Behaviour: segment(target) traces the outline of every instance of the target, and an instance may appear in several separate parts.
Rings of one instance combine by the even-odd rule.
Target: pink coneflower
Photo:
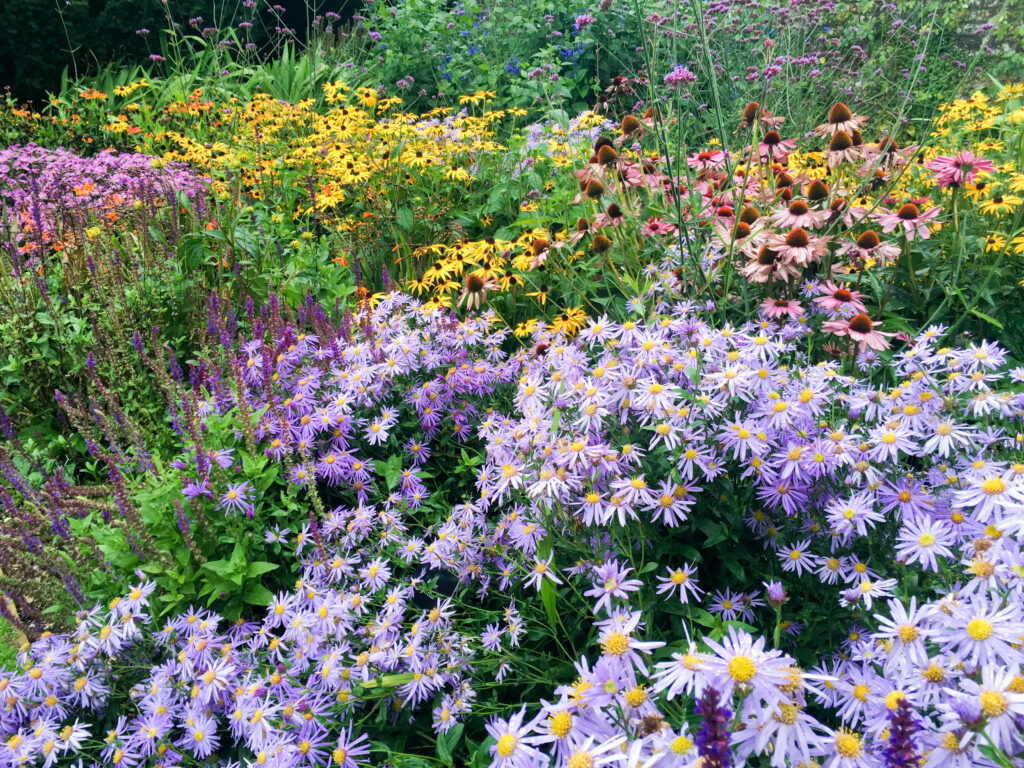
[[[760,306],[761,314],[765,317],[771,319],[777,319],[787,317],[793,319],[797,318],[804,314],[805,310],[799,302],[795,300],[772,299],[768,298]]]
[[[606,210],[595,215],[591,222],[591,228],[595,231],[604,227],[612,226],[613,227],[625,225],[625,218],[623,212],[617,203],[611,203]]]
[[[801,227],[795,227],[784,235],[772,235],[767,242],[779,255],[783,260],[792,262],[800,266],[806,266],[819,260],[827,251],[828,237],[814,237]]]
[[[940,208],[936,205],[925,211],[921,212],[921,205],[927,202],[927,198],[906,203],[894,212],[890,210],[879,209],[872,215],[882,228],[883,233],[889,233],[900,227],[908,240],[913,240],[916,235],[924,239],[928,239],[930,235],[928,223],[940,214]]]
[[[852,314],[862,314],[867,311],[862,301],[863,295],[858,292],[836,284],[831,281],[828,281],[819,288],[824,294],[813,299],[814,303],[827,311],[836,313],[841,316],[848,316]]]
[[[850,135],[841,130],[834,133],[829,142],[826,157],[829,168],[834,168],[845,162],[855,162],[860,159],[862,153],[861,148],[855,145]]]
[[[815,132],[820,135],[832,135],[839,131],[850,134],[863,127],[868,118],[862,115],[854,116],[845,103],[837,102],[830,111],[826,122],[816,127]]]
[[[771,215],[770,220],[778,227],[788,229],[795,227],[799,227],[807,229],[814,229],[823,225],[828,219],[829,211],[812,211],[804,200],[793,200],[787,208],[777,211]]]
[[[704,150],[689,156],[686,163],[694,170],[718,170],[724,168],[727,155],[722,150]]]
[[[751,250],[745,246],[744,251],[750,259],[739,271],[749,281],[755,283],[764,283],[770,280],[784,281],[799,276],[800,270],[791,261],[783,259],[778,252],[768,244],[764,244],[758,250]]]
[[[672,235],[678,231],[675,225],[665,221],[656,216],[651,216],[642,226],[642,230],[646,236],[661,236]]]
[[[891,138],[886,137],[879,140],[876,144],[866,145],[863,149],[864,158],[871,163],[877,160],[879,169],[901,168],[906,166],[918,148],[917,144],[901,148],[896,141]]]
[[[935,174],[935,179],[940,189],[947,187],[958,187],[970,183],[978,172],[995,172],[995,167],[992,162],[974,155],[967,149],[954,156],[939,156],[924,165]]]
[[[769,162],[772,160],[783,160],[791,154],[795,148],[795,140],[783,140],[780,135],[775,129],[766,131],[758,146],[761,159],[765,162]]]
[[[839,336],[848,336],[859,344],[861,353],[868,347],[881,351],[889,348],[891,344],[883,337],[892,335],[875,329],[882,323],[872,321],[867,314],[860,313],[847,320],[840,320],[825,322],[822,327],[823,330]]]
[[[895,260],[900,255],[900,248],[894,244],[882,242],[874,230],[869,229],[857,237],[856,241],[846,241],[837,249],[837,255],[850,253],[852,259],[858,266],[862,266],[868,259],[873,259],[883,266]]]
[[[772,116],[770,112],[764,108],[757,102],[747,102],[744,108],[738,130],[750,126],[758,119],[766,129],[771,129],[776,128],[784,122],[785,117],[777,116]]]
[[[486,299],[487,291],[499,290],[499,286],[493,281],[486,281],[480,276],[471,274],[467,276],[458,304],[461,305],[465,302],[467,309],[479,309],[482,304]]]

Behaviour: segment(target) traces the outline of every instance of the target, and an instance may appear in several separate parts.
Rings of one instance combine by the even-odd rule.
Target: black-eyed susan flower
[[[998,194],[988,199],[981,201],[979,205],[979,211],[985,215],[1001,215],[1014,212],[1022,202],[1021,198],[1014,195],[1006,195]]]

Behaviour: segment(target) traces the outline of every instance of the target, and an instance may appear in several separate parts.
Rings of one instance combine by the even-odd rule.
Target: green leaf
[[[395,216],[396,223],[404,230],[410,230],[413,228],[415,221],[414,215],[412,210],[406,207],[402,207],[397,210]]]
[[[461,737],[464,727],[462,723],[454,725],[447,733],[442,733],[437,736],[436,743],[436,753],[438,758],[447,766],[454,766],[453,754]]]
[[[249,604],[263,606],[269,604],[273,598],[273,594],[266,588],[256,582],[252,582],[247,585],[245,590],[242,595],[242,599]]]
[[[256,577],[263,574],[277,569],[280,565],[265,561],[256,561],[249,564],[247,571],[247,575],[250,577]]]
[[[214,573],[223,577],[226,577],[231,567],[231,562],[223,559],[216,560],[211,560],[203,563],[202,567]]]
[[[384,476],[389,492],[398,485],[402,470],[402,457],[400,454],[389,457],[383,465]]]
[[[991,324],[1002,331],[1004,328],[1003,324],[994,318],[984,313],[977,309],[972,309],[971,314]]]
[[[702,518],[697,521],[696,525],[708,537],[703,547],[706,549],[724,541],[728,538],[728,532],[726,528],[715,521],[707,518]]]
[[[185,268],[192,270],[197,269],[203,264],[205,252],[203,235],[198,233],[189,233],[180,238],[178,244],[178,254]]]
[[[541,598],[551,629],[555,631],[558,621],[556,606],[557,595],[554,583],[549,579],[541,578]],[[552,534],[549,533],[538,547],[537,556],[539,560],[547,560],[552,550]]]

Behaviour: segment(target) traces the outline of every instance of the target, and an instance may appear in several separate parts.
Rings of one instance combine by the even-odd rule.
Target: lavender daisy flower
[[[369,738],[364,732],[353,739],[351,724],[347,730],[341,733],[338,738],[337,745],[331,755],[332,762],[340,768],[357,768],[360,763],[366,764],[365,756],[369,754]]]
[[[538,721],[539,716],[524,724],[526,709],[525,705],[518,713],[512,715],[509,719],[495,718],[486,725],[486,731],[497,742],[489,748],[494,761],[493,768],[538,768],[547,762],[543,755],[530,742],[529,735]]]
[[[678,596],[681,603],[688,604],[690,597],[698,601],[704,592],[693,577],[697,572],[697,568],[691,564],[685,562],[680,568],[667,567],[668,576],[658,576],[659,585],[656,589],[657,594],[671,595],[678,590]]]

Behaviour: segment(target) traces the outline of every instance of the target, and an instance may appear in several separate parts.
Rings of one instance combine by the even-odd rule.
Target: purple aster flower
[[[251,491],[251,487],[247,480],[236,484],[230,484],[227,491],[221,496],[219,508],[226,512],[231,512],[234,516],[239,512],[250,518],[254,516],[254,506],[250,498]]]

